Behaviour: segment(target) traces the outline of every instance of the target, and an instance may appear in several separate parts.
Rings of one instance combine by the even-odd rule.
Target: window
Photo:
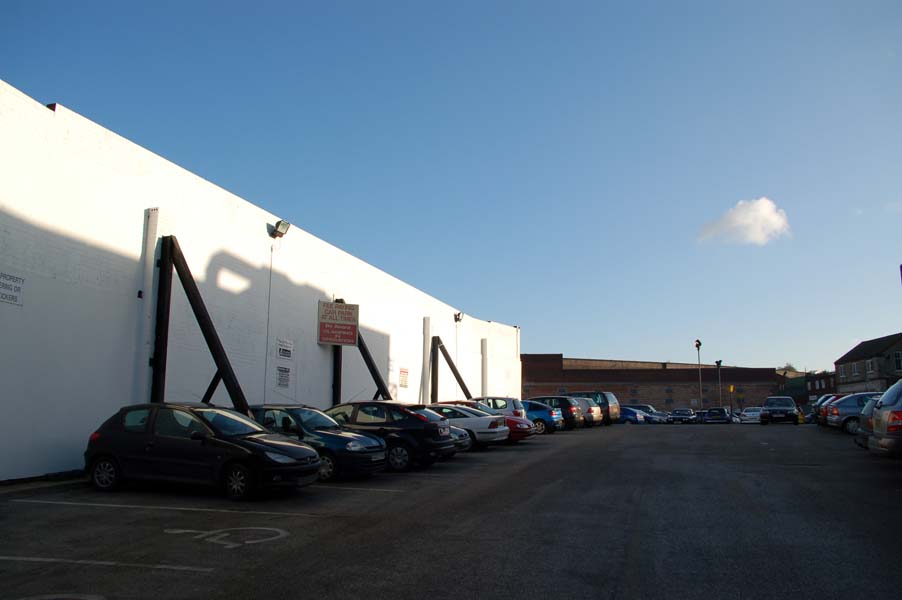
[[[278,431],[284,430],[286,423],[289,427],[288,431],[293,427],[297,427],[297,423],[295,421],[288,413],[283,410],[267,410],[264,414],[263,426],[267,428]],[[283,420],[288,419],[287,423]]]
[[[137,409],[126,412],[123,418],[123,429],[128,432],[142,433],[147,431],[147,425],[150,409]]]
[[[354,406],[346,405],[327,410],[327,414],[340,423],[346,423],[350,422]]]
[[[852,364],[852,376],[856,376],[859,375],[859,370],[857,361]]]
[[[812,382],[808,381],[810,382],[807,382],[807,387],[808,391],[812,391]]]
[[[206,429],[200,421],[188,413],[165,408],[162,408],[158,410],[154,426],[154,431],[155,435],[173,437],[190,438],[191,434],[196,431],[206,433]]]
[[[376,424],[385,423],[387,419],[385,409],[380,405],[364,405],[358,411],[357,422],[361,424]]]
[[[841,379],[846,377],[845,366],[846,365],[839,365],[839,375]]]
[[[388,407],[388,411],[393,421],[403,421],[411,418],[411,413],[406,409],[390,406],[392,407]]]
[[[874,363],[873,359],[867,359],[866,362],[866,372],[869,373],[873,373],[874,371]]]
[[[898,371],[902,371],[902,352],[895,352],[894,356],[895,358],[895,370]]]
[[[891,386],[887,391],[883,393],[881,400],[882,406],[893,406],[899,403],[900,399],[902,399],[902,379],[900,381]]]

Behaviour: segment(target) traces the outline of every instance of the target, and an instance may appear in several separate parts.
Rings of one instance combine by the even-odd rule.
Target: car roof
[[[310,409],[321,411],[325,409],[303,404],[281,403],[275,404],[271,403],[259,404],[249,406],[250,409],[266,409],[270,408],[279,409],[301,408]]]

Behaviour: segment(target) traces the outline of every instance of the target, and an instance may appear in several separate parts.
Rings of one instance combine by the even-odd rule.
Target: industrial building
[[[436,337],[474,394],[518,395],[520,391],[520,330],[516,327],[474,318],[302,230],[303,223],[291,224],[56,103],[46,107],[0,80],[0,284],[0,314],[3,418],[0,428],[0,481],[80,468],[88,435],[120,406],[149,401],[161,362],[160,333],[168,333],[163,381],[166,401],[200,401],[210,389],[214,404],[232,406],[227,370],[210,350],[214,347],[185,293],[181,274],[173,279],[167,327],[160,329],[158,305],[162,240],[176,240],[230,368],[248,403],[293,402],[325,407],[334,402],[373,398],[381,378],[391,398],[403,402],[458,399],[464,395],[445,360],[433,362]],[[336,346],[318,343],[319,303],[340,300],[359,307],[359,337],[366,341],[372,369],[354,346],[344,348],[341,371],[336,371]],[[210,386],[221,375],[225,385]]]
[[[699,390],[699,365],[692,363],[657,362],[566,358],[561,354],[522,354],[521,358],[522,370],[522,398],[575,391],[597,390],[613,392],[623,404],[651,404],[662,410],[670,411],[675,408],[707,408],[732,405],[737,408],[761,405],[766,397],[779,392],[780,378],[772,368],[751,368],[724,366],[720,368],[720,381],[716,365],[701,364],[701,394]]]

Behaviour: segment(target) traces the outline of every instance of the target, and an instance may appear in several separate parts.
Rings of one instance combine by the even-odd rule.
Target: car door
[[[187,481],[213,481],[216,468],[222,454],[222,449],[204,440],[191,439],[192,434],[196,432],[212,437],[212,431],[196,417],[187,411],[162,407],[157,409],[153,424],[153,435],[150,442],[155,476],[164,479]]]
[[[388,437],[394,428],[390,424],[387,407],[378,403],[363,403],[358,406],[353,422],[354,429],[358,432],[383,438]]]
[[[120,426],[115,435],[113,450],[123,470],[124,476],[140,478],[152,476],[153,472],[152,464],[150,423],[151,415],[151,407],[141,407],[123,412]]]

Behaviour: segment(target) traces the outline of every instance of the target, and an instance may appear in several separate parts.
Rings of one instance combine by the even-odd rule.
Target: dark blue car
[[[534,423],[536,427],[536,433],[541,434],[546,433],[550,434],[564,428],[564,422],[561,410],[536,401],[521,401],[526,411],[526,417]]]
[[[340,474],[357,474],[364,475],[383,470],[386,466],[386,444],[382,439],[342,429],[336,421],[316,408],[301,405],[282,404],[274,405],[250,406],[254,419],[268,429],[296,437],[316,450],[321,458],[319,477],[322,481],[332,480]]]
[[[620,408],[620,417],[617,422],[620,424],[646,424],[645,413],[636,409],[629,408],[621,405]]]

